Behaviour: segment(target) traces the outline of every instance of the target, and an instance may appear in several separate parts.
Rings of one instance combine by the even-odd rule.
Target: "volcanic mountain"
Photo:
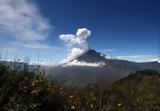
[[[50,76],[57,80],[57,82],[58,82],[67,86],[70,85],[75,86],[80,85],[78,86],[82,86],[89,83],[110,83],[120,79],[124,77],[133,72],[140,70],[148,69],[152,69],[160,71],[160,65],[158,62],[158,61],[153,62],[139,63],[123,60],[121,60],[107,56],[94,50],[89,50],[79,56],[65,63],[55,67],[49,68],[48,72]]]

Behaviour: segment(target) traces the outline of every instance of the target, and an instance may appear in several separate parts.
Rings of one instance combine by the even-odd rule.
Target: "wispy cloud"
[[[117,49],[109,48],[100,50],[98,51],[102,52],[108,52],[117,51]]]
[[[48,46],[48,45],[36,42],[37,43],[29,44],[24,44],[23,46],[27,48],[31,48],[40,49],[49,49],[54,47]]]
[[[32,42],[44,40],[48,37],[48,32],[51,28],[51,27],[47,19],[42,16],[38,9],[34,4],[29,2],[26,0],[0,0],[0,33],[6,34],[7,36],[22,42]]]
[[[116,56],[116,58],[126,60],[137,62],[147,62],[154,61],[158,61],[158,56],[156,55],[128,55],[124,56]]]
[[[6,58],[10,60],[14,60],[16,58],[21,59],[19,60],[24,61],[26,57],[29,58],[31,63],[36,62],[34,63],[38,62],[38,52],[39,54],[39,60],[45,62],[43,63],[48,62],[50,64],[52,62],[60,61],[63,57],[64,50],[59,48],[60,47],[55,47],[51,46],[53,47],[44,46],[42,49],[42,45],[39,46],[35,44],[35,46],[31,46],[32,47],[36,47],[34,48],[27,48],[30,47],[30,45],[29,45],[25,47],[23,45],[25,44],[20,44],[12,43],[10,44],[6,47],[4,47],[2,52],[2,56],[1,56],[3,60],[6,60]],[[53,62],[52,64],[54,64]]]
[[[59,54],[59,49],[56,47],[52,45],[48,45],[47,42],[46,42],[51,35],[50,31],[51,32],[53,28],[52,24],[50,24],[49,20],[42,15],[38,8],[36,4],[29,0],[0,0],[0,47],[4,46],[3,47],[2,56],[4,59],[8,50],[8,58],[15,58],[15,55],[18,54],[19,58],[24,59],[24,57],[29,56],[33,61],[38,59],[37,58],[37,53],[39,50],[40,54],[40,58],[44,60],[50,60],[47,58],[49,58],[54,55],[52,54],[56,52],[55,56],[58,52]]]

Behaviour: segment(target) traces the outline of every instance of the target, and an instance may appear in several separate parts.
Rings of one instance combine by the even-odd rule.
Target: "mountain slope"
[[[148,69],[152,69],[160,71],[160,64],[159,66],[158,62],[140,63],[133,62],[111,58],[110,59],[106,58],[106,56],[94,50],[90,50],[85,53],[74,59],[70,60],[70,61],[58,66],[50,68],[48,71],[48,72],[50,76],[55,78],[56,80],[62,84],[69,85],[84,85],[88,83],[109,83],[115,81],[124,77],[133,72],[140,70]]]

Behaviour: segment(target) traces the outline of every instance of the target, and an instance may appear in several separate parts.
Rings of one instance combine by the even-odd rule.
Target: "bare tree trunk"
[[[101,111],[102,98],[103,94],[102,96],[102,90],[100,86],[100,90],[99,88],[100,92],[99,93],[100,98],[99,103],[99,111]]]

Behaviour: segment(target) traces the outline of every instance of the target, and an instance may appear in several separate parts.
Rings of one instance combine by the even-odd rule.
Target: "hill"
[[[112,84],[112,90],[117,90],[119,94],[121,92],[120,97],[117,98],[124,104],[124,109],[130,110],[130,111],[134,109],[134,111],[156,111],[160,110],[160,97],[158,96],[160,93],[160,89],[157,87],[160,87],[160,75],[158,72],[151,70],[146,70],[142,71],[138,71],[135,73],[133,73],[126,77]]]
[[[152,70],[148,70],[138,71],[134,73],[111,84],[87,84],[83,87],[65,87],[56,83],[55,81],[49,79],[43,71],[28,72],[27,70],[22,71],[17,69],[13,70],[8,70],[8,67],[4,66],[5,65],[0,65],[0,110],[3,111],[30,111],[28,110],[35,111],[160,111],[160,96],[159,98],[160,91],[159,86],[160,88],[160,74],[156,71]]]

